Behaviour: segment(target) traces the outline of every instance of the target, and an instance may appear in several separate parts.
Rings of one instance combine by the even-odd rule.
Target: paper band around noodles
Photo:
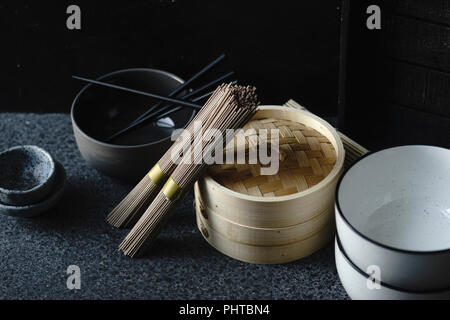
[[[176,201],[178,198],[180,194],[182,189],[178,186],[172,178],[169,178],[167,182],[164,185],[162,189],[162,191],[168,200],[172,201]]]
[[[167,178],[166,174],[162,171],[158,163],[149,171],[148,175],[152,181],[155,185],[162,185],[165,181]]]

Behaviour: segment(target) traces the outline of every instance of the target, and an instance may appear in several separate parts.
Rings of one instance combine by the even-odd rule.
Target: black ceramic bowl
[[[194,116],[194,111],[188,108],[183,109],[170,116],[174,124],[174,128],[162,127],[152,123],[143,126],[118,138],[111,143],[104,142],[106,138],[124,127],[157,102],[156,100],[148,97],[96,85],[88,84],[78,93],[73,103],[71,114],[74,133],[78,147],[82,155],[91,166],[109,175],[133,182],[143,177],[169,148],[172,142],[170,137],[175,128],[184,128]],[[161,70],[140,68],[123,70],[108,74],[99,78],[99,80],[135,89],[163,95],[167,95],[178,86],[183,83],[182,79],[170,73]]]

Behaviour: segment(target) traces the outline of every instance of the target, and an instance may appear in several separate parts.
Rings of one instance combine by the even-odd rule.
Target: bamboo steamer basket
[[[314,142],[314,136],[304,139],[307,132],[313,130],[318,133],[330,143],[335,152],[335,162],[333,167],[326,163],[326,156],[321,155],[320,144],[310,148],[306,161],[314,172],[310,177],[314,180],[319,177],[321,181],[300,192],[278,196],[257,196],[235,191],[221,184],[208,174],[198,180],[198,189],[196,193],[200,194],[204,205],[213,210],[218,215],[234,223],[255,228],[278,228],[289,227],[306,222],[322,212],[334,203],[334,193],[337,181],[343,170],[345,151],[341,140],[335,129],[325,121],[307,111],[283,106],[260,106],[252,120],[273,119],[280,120],[275,124],[280,124],[280,132],[287,134],[287,139],[294,142],[299,136],[304,147],[309,148],[308,143]],[[291,129],[283,125],[282,120],[291,121],[298,124],[299,129],[295,126]],[[301,126],[306,126],[305,136],[301,134]],[[315,175],[317,170],[323,176]],[[283,143],[280,138],[280,147]],[[316,159],[325,161],[321,163]],[[319,154],[320,158],[316,158]]]
[[[325,227],[333,224],[334,218],[334,207],[332,203],[325,210],[308,221],[292,226],[280,228],[256,228],[235,223],[215,213],[212,209],[205,206],[198,191],[198,185],[194,185],[195,195],[194,207],[197,215],[201,215],[207,224],[213,229],[218,232],[224,237],[232,241],[247,245],[260,246],[276,246],[285,245],[300,241],[310,237],[321,230]]]
[[[213,229],[203,217],[200,213],[196,214],[198,228],[206,241],[213,247],[220,252],[232,258],[250,263],[261,264],[277,264],[286,263],[300,259],[310,255],[319,250],[333,238],[334,234],[334,224],[329,225],[307,238],[302,240],[283,245],[273,246],[256,246],[245,244],[230,240],[219,232]]]

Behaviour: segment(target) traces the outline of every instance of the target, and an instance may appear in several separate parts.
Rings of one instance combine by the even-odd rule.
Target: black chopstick
[[[138,127],[149,120],[149,119],[153,118],[162,112],[160,110],[150,114],[136,122],[116,133],[105,139],[104,138],[104,142],[109,142],[114,139],[123,134],[137,128]],[[215,90],[214,90],[192,100],[192,102],[196,102],[208,97],[213,94]],[[184,107],[178,107],[171,110],[167,111],[165,117],[183,108]],[[154,120],[158,120],[164,117],[158,117],[157,119],[152,119]]]
[[[177,107],[175,108],[170,110],[164,113],[157,115],[159,114],[155,114],[149,115],[149,117],[142,121],[144,121],[148,120],[154,117],[153,121],[156,121],[166,117],[184,108],[182,107]],[[212,95],[215,91],[216,90],[209,92],[191,101],[196,102],[206,98]]]
[[[169,94],[169,98],[177,94],[189,86],[192,82],[196,80],[205,73],[211,69],[216,65],[223,60],[227,58],[226,54],[223,53],[213,61],[206,66],[193,76],[185,82],[179,86]],[[149,114],[154,110],[161,106],[162,102],[158,102],[137,118],[133,121],[130,124],[130,125],[136,122],[145,117]]]
[[[177,107],[164,113],[161,113],[161,110],[157,111],[152,114],[148,115],[137,123],[136,123],[128,128],[124,129],[125,130],[129,131],[150,120],[156,121],[166,117],[184,108],[185,107]],[[210,96],[216,91],[214,90],[202,95],[192,100],[192,102],[197,102]],[[117,133],[118,135],[110,139],[104,141],[107,142],[121,134]],[[231,84],[236,84],[238,80],[234,80]]]
[[[154,115],[155,118],[151,120],[155,121],[159,120],[172,114],[184,108],[185,107],[177,107],[173,109],[166,112],[162,114],[158,115],[158,113],[162,113],[160,111],[156,112],[152,115],[149,115],[144,121],[151,119]],[[211,96],[214,92],[216,90],[214,90],[192,100],[192,102],[197,102],[207,97]],[[237,80],[235,80],[230,83],[233,84],[233,85],[237,83]]]
[[[94,84],[117,89],[150,97],[172,103],[178,104],[195,109],[201,109],[202,106],[199,105],[194,103],[182,100],[156,94],[146,92],[129,88],[108,83],[76,76],[72,76],[72,78],[80,80]]]
[[[109,142],[114,139],[121,135],[138,127],[152,118],[156,116],[161,113],[161,110],[160,110],[148,115],[137,122],[134,123],[109,137],[103,140],[106,142]],[[213,94],[215,90],[212,91],[207,93],[199,97],[192,100],[192,102],[196,102],[201,100],[212,95]],[[165,116],[164,117],[182,109],[184,107],[178,107],[171,110],[167,111]],[[152,119],[154,120],[158,120],[162,118],[158,116],[158,119]]]
[[[204,90],[217,85],[222,84],[225,79],[233,75],[235,71],[231,71],[224,75],[223,75],[215,80],[214,80],[191,92],[180,98],[184,100],[196,95]],[[154,112],[155,107],[153,107],[148,110],[142,116],[138,117],[141,119],[133,121],[128,127],[130,127],[131,128],[134,123],[140,123],[139,121],[142,119],[150,119],[147,117],[153,110]],[[173,107],[173,105],[167,105],[159,109],[155,112],[164,112],[169,109]],[[194,102],[196,101],[191,101]]]
[[[108,142],[129,131],[138,125],[154,116],[158,113],[161,113],[173,107],[173,105],[168,105],[152,113],[155,108],[153,107],[148,110],[142,115],[137,119],[129,124],[128,126],[121,130],[106,138],[104,141]],[[223,75],[215,80],[206,84],[199,88],[185,95],[180,99],[187,99],[191,97],[196,95],[206,89],[216,85],[220,84],[227,78],[233,75],[235,71],[231,71],[224,75]],[[195,100],[195,99],[191,102],[196,102],[202,99]]]

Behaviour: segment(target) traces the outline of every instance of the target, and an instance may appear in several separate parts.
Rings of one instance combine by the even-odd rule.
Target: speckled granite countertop
[[[43,216],[32,219],[21,219],[0,215],[0,299],[348,299],[336,273],[332,243],[304,260],[282,265],[253,265],[234,260],[218,252],[206,243],[196,228],[194,215],[192,211],[192,194],[184,201],[145,259],[132,260],[116,250],[127,231],[114,229],[104,222],[105,215],[124,197],[131,186],[105,176],[88,166],[79,153],[73,136],[69,114],[23,114],[5,113],[0,115],[0,151],[19,144],[33,144],[43,147],[65,166],[69,178],[65,194],[57,207]],[[69,265],[78,265],[81,270],[81,290],[68,290],[66,284],[67,277],[66,270]]]

